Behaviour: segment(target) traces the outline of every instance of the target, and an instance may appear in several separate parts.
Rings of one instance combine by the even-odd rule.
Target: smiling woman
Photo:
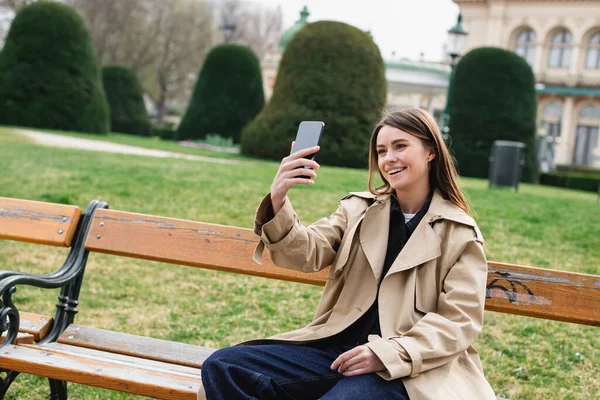
[[[304,328],[216,351],[203,364],[200,398],[217,399],[337,399],[392,398],[406,400],[430,400],[444,398],[495,400],[494,393],[484,376],[480,360],[472,344],[482,328],[486,286],[487,265],[483,249],[483,239],[457,184],[454,164],[432,115],[421,109],[405,109],[385,115],[376,126],[370,139],[368,192],[351,193],[340,201],[338,210],[328,218],[323,218],[307,227],[301,224],[287,196],[292,186],[313,184],[319,164],[304,157],[319,150],[318,146],[294,153],[283,159],[271,187],[257,210],[254,231],[261,239],[256,249],[255,261],[259,262],[265,246],[277,266],[308,273],[318,271],[331,265],[326,285],[312,322]],[[385,183],[374,189],[372,184],[376,170]]]

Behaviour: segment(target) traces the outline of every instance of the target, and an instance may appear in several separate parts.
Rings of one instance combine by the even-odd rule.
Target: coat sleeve
[[[466,243],[461,254],[444,279],[442,291],[439,296],[437,312],[429,312],[410,329],[402,335],[386,339],[374,335],[370,336],[367,345],[382,361],[387,370],[379,373],[384,379],[390,380],[408,376],[415,377],[420,373],[443,365],[470,347],[482,328],[485,302],[485,293],[487,278],[487,264],[482,245],[479,240],[473,239]]]
[[[305,272],[316,272],[328,266],[333,262],[347,223],[346,213],[341,205],[329,218],[323,218],[307,227],[302,225],[294,211],[290,201],[286,198],[281,209],[274,217],[269,193],[261,203],[257,211],[254,226],[254,232],[261,238],[255,252],[254,261],[260,263],[262,247],[266,247],[269,251],[273,262],[280,267]]]

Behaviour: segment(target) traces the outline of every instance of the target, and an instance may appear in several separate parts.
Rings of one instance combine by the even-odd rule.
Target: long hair
[[[388,194],[392,192],[392,188],[379,169],[376,147],[378,134],[383,126],[393,127],[412,135],[422,141],[424,145],[434,151],[435,156],[430,163],[429,179],[431,188],[439,190],[443,198],[453,203],[471,216],[471,211],[465,196],[458,186],[458,177],[454,157],[450,154],[435,120],[427,111],[417,108],[409,108],[390,112],[385,112],[373,131],[370,139],[369,160],[369,170],[368,187],[370,192],[374,194]],[[384,184],[376,188],[373,187],[374,174],[377,170]]]

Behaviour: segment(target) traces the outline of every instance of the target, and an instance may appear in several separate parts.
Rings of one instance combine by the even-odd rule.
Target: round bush
[[[213,48],[208,55],[200,72],[190,103],[178,128],[176,136],[180,139],[192,139],[205,138],[207,134],[218,134],[223,137],[232,137],[235,143],[239,143],[241,129],[259,113],[265,104],[261,69],[258,59],[249,47],[239,45],[225,44]]]
[[[379,118],[386,101],[386,90],[385,67],[379,50],[370,35],[352,26],[339,22],[321,21],[306,25],[291,39],[281,60],[272,98],[260,115],[242,131],[241,151],[246,154],[266,158],[279,159],[289,154],[291,141],[295,138],[299,123],[304,120],[317,120],[325,122],[325,129],[321,141],[321,149],[317,157],[320,163],[351,167],[363,167],[367,165],[369,137],[374,125]]]
[[[149,135],[151,132],[151,124],[144,104],[143,95],[143,91],[135,73],[131,70],[127,68],[119,66],[106,66],[102,70],[103,85],[110,108],[111,122],[111,131],[115,132],[139,135]]]
[[[451,149],[455,154],[461,175],[474,177],[487,178],[492,145],[495,140],[507,140],[525,143],[527,147],[522,177],[523,181],[536,182],[538,172],[536,142],[536,113],[537,107],[534,75],[530,67],[524,59],[513,52],[498,48],[485,47],[475,49],[466,54],[457,65],[451,94],[449,132],[452,138]]]
[[[97,133],[107,133],[109,125],[109,110],[103,90],[99,71],[93,50],[91,35],[85,23],[75,10],[63,4],[41,1],[22,8],[16,16],[10,28],[4,47],[0,53],[0,124]]]

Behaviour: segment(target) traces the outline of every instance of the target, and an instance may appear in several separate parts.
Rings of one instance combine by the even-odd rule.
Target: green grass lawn
[[[94,254],[90,256],[80,300],[78,323],[211,347],[219,347],[300,327],[310,321],[320,295],[319,287]],[[255,208],[268,189],[279,164],[232,155],[209,154],[239,160],[237,165],[56,149],[39,146],[7,129],[0,128],[0,196],[76,204],[83,209],[92,198],[106,201],[114,209],[246,227],[252,227]],[[600,275],[600,208],[595,194],[522,184],[517,194],[509,189],[488,189],[485,180],[464,179],[463,184],[475,211],[486,242],[488,259]],[[487,377],[499,396],[511,399],[600,399],[600,328],[487,312],[484,329],[476,344],[482,358]],[[290,197],[302,221],[308,223],[334,212],[338,200],[349,191],[365,190],[367,171],[322,167],[314,186],[293,189]],[[0,241],[0,269],[16,269],[31,272],[50,272],[60,264],[66,254],[62,249]],[[20,287],[15,297],[17,306],[25,311],[53,314],[57,292]],[[6,399],[42,399],[47,397],[47,380],[22,374],[12,388]],[[137,397],[71,384],[70,399],[132,399]],[[181,152],[193,151],[157,140],[109,134],[104,140]],[[205,150],[193,154],[209,155]]]

